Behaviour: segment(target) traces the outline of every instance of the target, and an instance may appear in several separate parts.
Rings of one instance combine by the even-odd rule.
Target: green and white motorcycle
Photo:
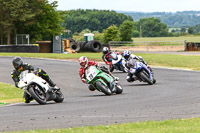
[[[119,81],[115,81],[113,77],[106,73],[94,66],[90,66],[88,69],[87,68],[85,72],[86,78],[86,83],[89,84],[90,84],[97,90],[104,93],[106,95],[110,95],[115,93],[117,94],[121,94],[123,92],[123,88],[121,86],[118,82]]]

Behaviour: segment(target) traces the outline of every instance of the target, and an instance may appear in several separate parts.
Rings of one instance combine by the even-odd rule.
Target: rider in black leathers
[[[42,78],[49,83],[50,86],[55,89],[59,89],[58,86],[57,88],[55,83],[54,83],[43,69],[35,68],[31,65],[26,63],[23,63],[23,61],[21,57],[14,57],[12,61],[13,67],[14,65],[15,71],[14,69],[11,73],[12,78],[15,83],[15,86],[19,88],[18,86],[19,80],[20,82],[19,77],[20,75],[23,71],[28,70],[30,72],[32,71],[33,72],[37,75]],[[31,96],[25,92],[24,91],[24,96],[23,96],[25,104],[26,103],[30,103],[31,100],[33,100]]]

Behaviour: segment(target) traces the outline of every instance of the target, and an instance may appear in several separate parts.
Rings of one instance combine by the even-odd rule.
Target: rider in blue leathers
[[[151,66],[148,66],[146,62],[145,62],[141,56],[137,56],[133,54],[131,54],[131,52],[127,50],[128,51],[124,51],[123,55],[126,61],[126,65],[127,69],[131,70],[130,69],[130,68],[134,61],[135,63],[136,60],[142,62],[144,64],[145,64],[152,74],[153,76],[153,70],[149,67]],[[138,77],[133,76],[135,75],[129,71],[126,79],[127,79],[128,82],[132,82],[138,79],[136,78]],[[156,82],[155,78],[154,81],[155,82]]]

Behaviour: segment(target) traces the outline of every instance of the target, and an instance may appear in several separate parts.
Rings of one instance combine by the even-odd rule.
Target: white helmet
[[[103,53],[106,54],[109,52],[109,48],[108,47],[104,47],[103,49]]]
[[[85,56],[81,56],[79,59],[79,61],[80,65],[84,68],[87,68],[88,64],[88,58]]]

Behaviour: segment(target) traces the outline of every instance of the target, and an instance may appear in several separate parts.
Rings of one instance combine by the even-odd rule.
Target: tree
[[[65,22],[61,25],[65,26],[66,29],[70,29],[73,32],[80,32],[85,29],[88,29],[92,31],[97,31],[102,32],[104,28],[105,29],[109,27],[109,26],[113,24],[117,26],[118,27],[124,22],[122,21],[128,20],[133,21],[133,20],[130,16],[126,16],[125,14],[114,12],[116,11],[102,10],[89,10],[77,9],[79,10],[75,10],[65,11],[61,12],[62,16],[65,18]]]
[[[91,33],[91,30],[87,29],[82,30],[79,34],[79,36],[82,36],[86,33]]]
[[[60,35],[61,33],[64,29],[61,25],[61,22],[63,22],[59,13],[59,12],[56,11],[57,3],[56,1],[49,3],[48,0],[35,0],[37,1],[33,1],[31,8],[36,14],[33,18],[25,23],[21,23],[18,27],[24,27],[21,25],[27,25],[23,28],[20,28],[20,33],[29,33],[32,39],[32,43],[33,43],[37,40],[51,40],[53,35]],[[33,0],[29,0],[31,1]]]
[[[134,30],[133,33],[133,37],[140,37],[140,32],[136,30]]]
[[[161,37],[168,36],[168,29],[166,24],[162,23],[161,22],[159,19],[153,17],[151,18],[145,18],[141,19],[135,24],[136,30],[141,31],[142,31],[142,36],[145,37]]]
[[[0,0],[0,28],[1,44],[3,43],[4,38],[7,38],[7,44],[14,42],[15,36],[17,34],[30,34],[32,44],[33,42],[34,44],[34,40],[47,40],[45,39],[51,40],[52,36],[58,34],[59,36],[63,29],[61,25],[62,20],[59,14],[60,13],[56,11],[57,4],[56,0],[50,4],[48,0]]]
[[[189,34],[193,34],[194,32],[194,27],[189,27],[188,32]]]
[[[27,0],[9,0],[0,0],[0,4],[1,10],[0,8],[1,20],[1,32],[4,32],[2,33],[1,38],[3,34],[7,34],[7,44],[10,44],[11,40],[11,34],[13,31],[16,35],[17,30],[15,24],[17,21],[18,23],[21,22],[26,21],[28,19],[34,16],[34,15],[29,7],[28,3],[27,5]],[[5,30],[3,31],[3,29],[7,29]]]
[[[104,43],[108,43],[110,41],[120,41],[120,32],[117,26],[115,25],[113,25],[109,27],[103,31],[104,35]]]
[[[120,25],[119,30],[120,28],[120,33],[121,41],[132,41],[131,37],[132,38],[133,29],[134,25],[133,21],[125,20],[127,21],[125,21]]]
[[[181,32],[186,32],[186,28],[182,27],[181,30]]]

